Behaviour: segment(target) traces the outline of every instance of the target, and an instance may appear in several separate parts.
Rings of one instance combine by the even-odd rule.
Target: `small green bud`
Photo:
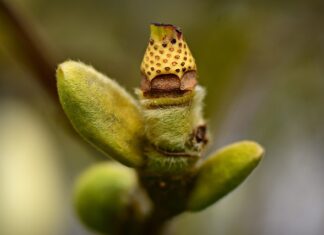
[[[68,61],[59,65],[57,72],[57,80],[59,97],[64,110],[75,128],[85,139],[109,155],[127,166],[138,167],[143,165],[142,147],[143,135],[143,125],[141,113],[134,99],[121,87],[115,82],[97,71],[91,67],[79,62]]]
[[[131,196],[137,186],[137,178],[134,171],[117,163],[102,163],[94,166],[89,169],[80,176],[76,185],[74,198],[75,200],[75,208],[82,222],[94,231],[101,232],[105,234],[114,234],[118,231],[129,215],[127,214],[130,207]]]
[[[251,141],[241,141],[243,142],[238,142],[225,147],[215,153],[209,159],[208,158],[198,170],[198,174],[192,191],[190,195],[187,209],[193,211],[199,211],[211,205],[234,189],[247,178],[247,177],[257,165],[260,161],[264,153],[264,151],[262,147],[256,143]]]

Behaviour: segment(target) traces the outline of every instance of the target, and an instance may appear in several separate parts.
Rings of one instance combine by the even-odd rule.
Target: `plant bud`
[[[144,163],[142,152],[143,132],[143,124],[142,115],[136,102],[126,91],[115,82],[97,71],[91,67],[79,62],[68,61],[59,65],[57,72],[57,80],[59,97],[64,110],[70,120],[77,131],[88,141],[104,152],[127,166],[138,167],[142,166]]]
[[[188,210],[197,211],[204,209],[214,203],[234,189],[246,179],[247,177],[259,163],[264,153],[264,151],[262,147],[256,143],[251,141],[241,141],[243,142],[238,142],[225,147],[213,154],[210,158],[206,160],[198,170],[198,174],[192,191],[189,197],[188,206]]]
[[[141,86],[141,88],[145,95],[155,95],[158,93],[192,91],[196,84],[196,66],[195,61],[192,55],[180,29],[172,25],[166,24],[151,24],[151,33],[149,42],[141,66],[141,72],[143,76]]]
[[[88,169],[80,176],[76,185],[74,198],[75,208],[82,222],[91,229],[106,234],[117,234],[124,222],[128,220],[128,213],[130,212],[131,198],[137,185],[137,178],[135,172],[132,170],[119,164],[113,163],[100,163]]]

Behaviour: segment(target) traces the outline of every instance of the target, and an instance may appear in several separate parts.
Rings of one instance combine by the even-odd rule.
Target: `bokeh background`
[[[198,64],[199,82],[207,88],[205,111],[213,137],[208,153],[224,145],[240,139],[252,139],[261,143],[266,149],[266,157],[247,181],[236,190],[215,205],[200,213],[182,215],[172,221],[171,230],[180,235],[278,235],[322,235],[324,231],[324,24],[324,1],[260,1],[166,0],[162,1],[90,0],[8,0],[23,20],[28,32],[51,62],[48,66],[40,60],[35,65],[28,55],[28,43],[24,44],[4,14],[0,10],[0,235],[92,235],[77,219],[72,209],[72,187],[77,175],[92,164],[106,159],[72,132],[62,115],[54,95],[49,94],[47,82],[38,82],[43,79],[53,82],[56,64],[70,58],[91,64],[126,87],[131,93],[139,84],[140,78],[139,67],[149,35],[149,22],[171,23],[181,27]],[[46,76],[36,70],[50,71]]]

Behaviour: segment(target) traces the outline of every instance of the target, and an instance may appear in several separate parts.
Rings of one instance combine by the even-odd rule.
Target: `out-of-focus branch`
[[[37,33],[33,29],[32,25],[28,24],[28,20],[14,7],[6,1],[0,0],[0,16],[2,20],[8,27],[12,33],[12,37],[15,41],[15,45],[21,57],[23,63],[26,64],[35,75],[34,77],[42,86],[57,104],[58,100],[55,77],[55,64],[50,54],[42,44],[41,41],[37,37]]]
[[[0,18],[1,24],[6,26],[10,34],[10,40],[13,40],[14,48],[10,48],[18,59],[35,75],[32,76],[48,95],[54,105],[55,109],[48,110],[53,120],[58,123],[73,137],[83,143],[83,140],[73,128],[70,122],[66,116],[60,104],[56,84],[55,72],[56,68],[56,64],[55,60],[40,38],[30,22],[19,10],[7,1],[3,0],[0,0]],[[102,155],[99,151],[94,151],[97,154],[93,154],[93,156],[97,157]],[[89,146],[89,150],[93,151],[93,148],[88,145],[83,146]]]
[[[10,48],[18,59],[35,75],[31,77],[36,80],[48,95],[51,100],[52,100],[55,107],[54,113],[51,114],[56,122],[58,122],[73,136],[81,140],[81,138],[75,132],[63,111],[59,101],[56,85],[55,71],[56,67],[53,57],[46,48],[46,44],[45,46],[26,16],[25,18],[21,12],[6,0],[0,0],[0,17],[1,23],[5,25],[9,30],[10,36],[10,40],[13,40],[14,48]]]

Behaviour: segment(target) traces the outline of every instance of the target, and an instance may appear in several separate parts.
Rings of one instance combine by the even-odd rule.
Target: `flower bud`
[[[117,234],[124,222],[129,219],[127,213],[130,212],[131,198],[137,185],[137,178],[135,172],[132,170],[119,164],[113,163],[100,163],[85,171],[79,178],[76,185],[74,196],[74,200],[75,208],[82,222],[88,227],[95,231],[104,233],[105,234]]]
[[[241,141],[243,142],[238,142],[225,147],[215,153],[208,159],[204,163],[198,170],[198,174],[192,191],[189,197],[188,206],[188,210],[195,211],[199,211],[211,205],[231,191],[244,181],[247,177],[259,163],[264,153],[264,151],[262,147],[256,143],[251,141]]]
[[[195,61],[192,55],[180,29],[172,25],[166,24],[151,24],[151,33],[150,38],[141,66],[141,72],[143,76],[141,88],[145,95],[153,95],[150,93],[177,91],[179,92],[193,90],[196,84],[196,66]]]
[[[143,124],[142,115],[135,100],[121,87],[115,82],[97,71],[91,67],[79,62],[68,61],[59,65],[57,72],[57,80],[59,97],[64,110],[70,120],[77,131],[88,141],[104,152],[127,166],[138,167],[143,165],[144,161],[142,153],[143,129]]]

